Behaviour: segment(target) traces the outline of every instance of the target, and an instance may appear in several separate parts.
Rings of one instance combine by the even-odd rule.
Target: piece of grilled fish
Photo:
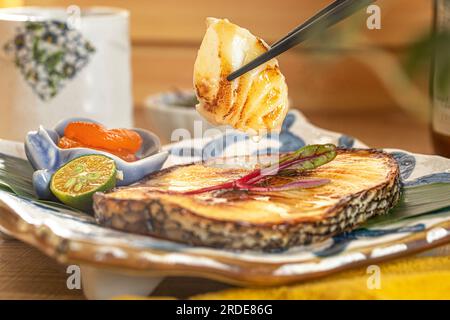
[[[226,78],[229,74],[268,50],[269,46],[261,39],[253,35],[247,30],[231,23],[226,19],[207,18],[207,29],[199,50],[194,66],[194,85],[199,103],[196,107],[199,113],[211,123],[217,125],[229,125],[239,130],[252,134],[258,134],[269,131],[279,131],[288,109],[287,87],[284,76],[280,72],[277,60],[273,59],[236,79],[230,82]]]
[[[98,193],[94,195],[94,209],[97,220],[102,224],[116,229],[155,236],[190,244],[235,249],[258,249],[269,250],[284,249],[292,246],[312,243],[351,229],[373,216],[387,213],[400,197],[399,170],[396,162],[390,155],[376,150],[344,150],[340,149],[336,158],[329,163],[296,177],[274,177],[272,182],[276,184],[286,179],[327,178],[332,182],[319,187],[278,192],[217,191],[210,193],[191,195],[173,194],[166,191],[181,191],[197,189],[236,179],[247,173],[250,169],[239,167],[216,166],[212,163],[200,163],[170,167],[151,175],[142,181],[132,186],[119,188],[107,193]]]

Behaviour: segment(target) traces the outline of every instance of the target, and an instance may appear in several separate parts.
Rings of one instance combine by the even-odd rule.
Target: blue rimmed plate
[[[127,288],[117,286],[117,292],[112,290],[109,282],[110,294],[131,293],[142,293],[144,286],[148,292],[155,284],[155,279],[168,275],[199,276],[242,285],[270,285],[283,284],[318,277],[351,267],[370,264],[432,248],[450,242],[450,160],[442,157],[413,154],[406,151],[387,149],[397,160],[401,169],[404,197],[399,206],[382,220],[371,220],[363,227],[312,245],[295,247],[283,252],[267,253],[255,251],[233,251],[191,246],[145,236],[130,234],[98,226],[92,217],[73,213],[69,210],[40,206],[6,192],[0,191],[0,202],[6,210],[0,210],[0,227],[8,233],[38,248],[61,262],[81,264],[89,275],[94,268],[99,273],[111,276],[105,282],[118,281],[126,277],[139,280],[134,285],[131,279]],[[189,162],[214,156],[231,156],[247,153],[253,154],[264,151],[260,148],[283,151],[293,150],[305,144],[318,143],[334,143],[341,146],[363,148],[364,144],[357,139],[318,128],[309,123],[299,112],[290,111],[279,135],[265,137],[263,143],[258,143],[237,132],[228,132],[212,137],[181,141],[164,147],[169,154],[165,166]],[[1,141],[0,152],[15,156],[23,156],[19,145]],[[224,145],[223,141],[232,141]],[[91,277],[86,281],[95,281]]]

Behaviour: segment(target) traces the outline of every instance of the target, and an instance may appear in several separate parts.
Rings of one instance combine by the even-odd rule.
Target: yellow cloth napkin
[[[288,286],[265,288],[236,288],[193,296],[191,299],[256,299],[260,300],[269,299],[375,299],[450,299],[450,256],[439,256],[437,257],[419,257],[407,258],[379,264],[380,278],[379,289],[369,289],[367,282],[372,273],[368,273],[366,267],[350,270],[316,280],[308,281]],[[141,299],[145,297],[124,296],[116,298],[123,299]],[[171,297],[152,297],[149,299],[166,299]]]
[[[231,289],[213,293],[201,294],[191,298],[196,299],[450,299],[450,256],[442,257],[408,258],[380,264],[380,289],[368,289],[367,282],[372,273],[367,273],[366,267],[343,272],[320,279],[289,286],[285,286],[274,288],[240,289]]]

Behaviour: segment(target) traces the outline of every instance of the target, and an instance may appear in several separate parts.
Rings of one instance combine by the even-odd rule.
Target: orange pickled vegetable
[[[58,141],[58,146],[62,148],[68,148],[85,147],[105,151],[113,154],[129,162],[138,160],[135,153],[139,150],[142,144],[142,140],[139,134],[134,131],[125,129],[107,129],[101,125],[87,122],[71,122],[65,127],[64,136]]]
[[[131,153],[122,152],[118,151],[114,151],[102,150],[111,153],[128,162],[133,162],[138,160],[138,158],[135,154]]]
[[[100,148],[108,150],[126,150],[131,153],[135,153],[140,149],[142,142],[141,137],[135,131],[124,129],[113,129],[109,130],[98,124],[85,122],[70,122],[65,129],[64,136],[70,139],[76,140],[85,146],[89,146],[95,148]]]
[[[58,144],[59,147],[65,149],[81,147],[83,147],[84,146],[80,143],[76,141],[63,136],[59,141]]]

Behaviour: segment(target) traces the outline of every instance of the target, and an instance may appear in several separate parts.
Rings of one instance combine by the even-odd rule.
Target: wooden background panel
[[[84,7],[95,5],[123,7],[131,11],[131,30],[132,40],[136,43],[159,43],[176,42],[193,45],[197,45],[202,37],[205,29],[204,20],[207,16],[225,17],[238,24],[244,26],[270,43],[280,37],[330,2],[332,0],[244,0],[223,0],[219,1],[203,0],[187,1],[165,0],[95,0],[23,0],[26,5],[68,6],[74,4]],[[387,46],[401,46],[412,41],[420,34],[429,29],[432,13],[432,0],[380,0],[376,3],[381,7],[382,15],[382,29],[374,31],[366,30],[364,19],[354,26],[362,28],[364,37],[368,37],[371,43]]]
[[[134,0],[125,1],[113,0],[23,0],[25,5],[67,6],[73,4],[83,7],[98,5],[115,6],[129,9],[131,13],[131,35],[133,46],[132,58],[134,101],[136,105],[142,106],[147,95],[175,88],[192,88],[192,69],[198,47],[205,30],[204,18],[208,16],[217,16],[226,17],[248,28],[254,33],[262,36],[270,42],[276,39],[331,0],[285,0],[281,1],[257,0],[244,1],[240,0],[214,1],[205,0],[187,1],[161,0],[142,1]],[[299,47],[279,57],[281,68],[287,79],[290,96],[295,106],[307,110],[334,110],[341,111],[357,109],[371,109],[384,110],[399,105],[399,101],[393,97],[393,92],[399,94],[399,90],[379,80],[376,70],[371,69],[367,63],[355,60],[355,52],[368,60],[376,55],[371,48],[383,48],[397,58],[405,52],[407,45],[431,27],[432,0],[380,0],[376,2],[382,7],[382,29],[372,31],[362,28],[362,37],[356,36],[357,40],[352,42],[353,51],[341,50],[321,51],[313,44]],[[412,88],[402,88],[403,96],[412,96]],[[421,83],[420,89],[426,95],[427,81]],[[355,25],[358,29],[365,24],[364,19],[357,21]],[[348,29],[351,22],[345,22],[341,27]],[[382,63],[380,68],[390,68]],[[362,46],[361,42],[370,46]]]
[[[281,70],[285,74],[289,89],[289,94],[294,106],[304,110],[332,110],[337,111],[362,110],[386,110],[396,105],[391,92],[386,90],[387,85],[379,79],[373,69],[369,65],[380,55],[369,50],[355,52],[337,51],[328,51],[320,52],[304,50],[287,52],[279,59]],[[198,48],[184,47],[166,47],[136,46],[133,50],[132,58],[134,98],[136,106],[141,106],[148,95],[177,88],[182,89],[192,88],[192,80],[193,66]],[[427,82],[417,84],[426,96]],[[400,62],[401,58],[399,53],[387,53]],[[401,95],[406,96],[410,95],[409,89],[405,88]],[[381,64],[381,68],[391,68]],[[355,57],[362,59],[363,63]]]
[[[23,5],[23,1],[21,0],[0,0],[0,8],[11,7],[21,6]]]

